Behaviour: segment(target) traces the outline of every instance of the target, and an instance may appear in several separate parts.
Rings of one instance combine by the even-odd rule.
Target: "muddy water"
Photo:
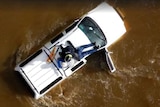
[[[33,99],[30,95],[26,87],[21,80],[15,73],[14,68],[15,64],[22,60],[35,51],[74,20],[97,5],[101,1],[83,1],[79,2],[71,0],[73,2],[63,2],[65,1],[53,2],[50,1],[46,2],[29,2],[23,1],[11,2],[1,2],[0,5],[0,57],[0,107],[75,107],[139,107],[156,107],[160,106],[160,72],[159,68],[160,64],[160,22],[160,3],[155,0],[142,0],[131,2],[124,0],[116,0],[109,2],[114,6],[118,6],[124,12],[126,24],[128,26],[128,32],[122,38],[108,49],[113,52],[112,57],[118,71],[112,74],[108,73],[108,70],[103,52],[100,52],[91,56],[88,60],[88,64],[69,78],[52,90],[45,96],[38,100]]]

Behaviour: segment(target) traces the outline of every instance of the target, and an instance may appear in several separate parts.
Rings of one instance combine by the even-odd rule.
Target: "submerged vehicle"
[[[123,18],[116,9],[104,2],[103,2],[94,9],[89,12],[80,18],[76,20],[68,27],[54,38],[33,54],[27,58],[23,61],[16,65],[15,70],[16,71],[18,71],[27,83],[33,92],[34,94],[34,98],[38,99],[39,98],[41,97],[58,84],[71,75],[76,71],[86,64],[87,60],[86,59],[91,53],[84,56],[80,59],[77,59],[73,57],[71,62],[66,63],[60,67],[59,66],[57,62],[59,57],[61,57],[59,53],[63,50],[59,47],[62,45],[68,46],[71,45],[75,50],[78,48],[87,44],[92,44],[92,43],[96,45],[96,51],[102,50],[103,49],[105,50],[107,63],[111,72],[115,72],[115,68],[113,62],[107,49],[110,45],[117,41],[126,31],[124,24]],[[94,46],[88,48],[93,49],[94,49]]]

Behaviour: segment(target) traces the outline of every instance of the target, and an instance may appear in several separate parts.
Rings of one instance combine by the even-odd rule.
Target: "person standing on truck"
[[[67,66],[68,63],[71,62],[71,61],[73,58],[79,61],[85,56],[93,53],[96,52],[99,47],[100,46],[96,46],[95,43],[90,43],[92,44],[83,45],[81,46],[76,49],[74,48],[72,44],[67,46],[64,48],[61,46],[62,52],[60,52],[60,56],[62,57],[58,58],[58,64],[59,68],[62,68],[62,64],[64,67]],[[91,47],[93,47],[89,50],[85,51],[83,50],[87,48]],[[78,53],[78,57],[77,55]]]

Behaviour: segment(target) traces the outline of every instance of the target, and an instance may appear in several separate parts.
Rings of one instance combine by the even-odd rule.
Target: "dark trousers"
[[[81,59],[85,56],[93,53],[97,51],[98,50],[93,48],[92,50],[84,51],[83,52],[84,49],[89,47],[93,47],[94,46],[91,42],[91,44],[84,45],[79,47],[80,48],[77,48],[79,59]]]

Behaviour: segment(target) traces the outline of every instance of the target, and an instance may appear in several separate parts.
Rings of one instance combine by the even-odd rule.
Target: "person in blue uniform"
[[[96,44],[95,43],[87,44],[88,45],[83,45],[81,46],[76,49],[75,49],[71,43],[69,42],[71,45],[65,46],[67,47],[60,46],[62,50],[63,51],[59,53],[60,57],[59,59],[58,57],[57,64],[58,62],[58,67],[61,68],[62,68],[62,63],[69,63],[72,59],[73,58],[79,61],[85,56],[93,53],[97,51],[98,47],[94,45]],[[94,47],[92,49],[85,51],[83,50],[90,47]],[[78,55],[79,56],[76,55],[77,53]]]

